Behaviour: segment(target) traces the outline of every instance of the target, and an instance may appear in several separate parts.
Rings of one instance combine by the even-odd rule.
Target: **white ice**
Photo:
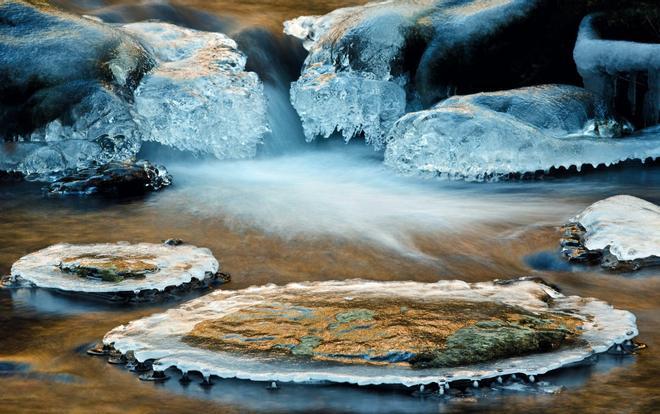
[[[580,223],[587,231],[584,237],[585,247],[590,250],[602,250],[609,247],[611,253],[620,260],[625,261],[648,258],[652,256],[660,257],[660,207],[652,203],[636,197],[624,195],[619,195],[596,202],[571,220]]]
[[[178,286],[193,279],[204,280],[207,272],[217,273],[220,265],[209,249],[196,247],[191,245],[169,246],[170,245],[145,243],[133,244],[120,242],[114,243],[81,245],[57,244],[25,256],[12,265],[10,281],[17,284],[75,292],[101,293],[120,292],[136,292],[153,289],[161,291],[170,286]],[[75,274],[62,272],[59,267],[63,259],[83,255],[107,255],[126,256],[145,255],[155,257],[148,262],[155,264],[159,270],[148,274],[143,278],[126,278],[119,282],[99,281],[81,277]]]
[[[246,58],[233,40],[220,33],[202,32],[165,23],[146,22],[124,25],[123,29],[136,36],[152,49],[159,62],[155,69],[145,76],[135,93],[135,108],[145,132],[145,138],[180,150],[210,154],[220,159],[250,158],[254,156],[265,134],[269,131],[266,115],[266,103],[262,84],[255,73],[245,71]]]
[[[349,383],[362,385],[401,384],[408,386],[432,383],[444,383],[463,379],[478,380],[516,373],[539,375],[606,351],[613,345],[635,337],[638,333],[635,317],[632,313],[615,309],[600,300],[563,295],[544,285],[530,281],[518,281],[508,284],[485,283],[470,284],[460,281],[441,281],[430,284],[414,282],[378,282],[358,280],[349,281],[309,282],[280,286],[270,285],[237,291],[218,290],[165,312],[133,321],[112,330],[104,338],[104,344],[111,344],[123,354],[131,350],[139,361],[155,359],[154,368],[163,370],[173,365],[184,372],[199,371],[206,377],[214,375],[224,378],[235,378],[259,381],[308,382],[324,381]],[[531,311],[545,311],[568,312],[584,319],[582,335],[583,343],[551,352],[509,358],[488,363],[452,368],[430,369],[411,369],[404,366],[373,366],[342,364],[330,364],[313,361],[292,361],[206,350],[185,344],[181,340],[198,322],[218,318],[247,306],[277,300],[282,294],[305,295],[320,295],[325,292],[334,295],[344,295],[349,301],[352,296],[366,297],[383,296],[390,298],[399,296],[414,300],[459,299],[474,301],[495,301],[525,308]],[[540,299],[547,295],[553,298],[550,305]]]
[[[626,138],[609,138],[613,130],[626,130],[626,125],[618,122],[608,115],[594,96],[580,88],[561,85],[545,85],[536,87],[450,98],[427,110],[407,114],[398,121],[390,132],[385,157],[386,164],[405,174],[427,174],[471,180],[479,180],[516,173],[533,173],[537,171],[547,171],[553,168],[603,164],[610,165],[630,159],[643,160],[660,156],[660,130],[650,129]]]

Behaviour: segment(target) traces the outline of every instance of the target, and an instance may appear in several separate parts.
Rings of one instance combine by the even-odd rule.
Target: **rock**
[[[57,244],[23,257],[12,266],[11,275],[7,283],[11,286],[23,286],[56,289],[60,291],[85,294],[109,299],[115,301],[151,301],[167,297],[171,294],[182,293],[193,289],[206,288],[212,283],[225,281],[224,275],[218,276],[219,264],[208,249],[188,245],[174,246],[144,243],[134,244],[121,242],[115,243],[78,245],[64,244]]]
[[[609,270],[629,271],[648,266],[660,265],[660,207],[647,201],[632,196],[618,195],[595,203],[587,208],[562,228],[564,235],[561,241],[563,255],[570,261],[592,264],[597,263]]]
[[[140,161],[133,163],[111,163],[95,167],[85,168],[71,172],[46,187],[47,193],[53,195],[89,195],[96,194],[108,196],[121,196],[140,195],[152,191],[157,191],[171,184],[172,178],[163,166],[157,166],[145,161]]]
[[[610,165],[630,159],[643,160],[649,157],[654,158],[660,156],[660,130],[645,130],[624,139],[614,138],[629,130],[625,121],[621,121],[608,111],[597,96],[581,88],[565,85],[544,85],[505,91],[452,97],[427,110],[410,113],[399,119],[390,132],[385,155],[386,164],[405,174],[426,174],[473,180],[480,180],[533,174],[539,171],[547,173],[552,169],[575,167],[580,170],[583,165]]]
[[[49,149],[38,148],[15,162],[9,168],[28,174],[46,174],[80,166],[84,162],[96,161],[100,163],[130,159],[139,150],[140,132],[125,102],[132,100],[132,92],[144,75],[153,65],[153,58],[134,38],[110,26],[91,20],[63,13],[43,3],[30,4],[25,2],[10,0],[0,4],[0,140],[36,143]]]
[[[161,366],[175,366],[183,372],[197,371],[225,378],[236,377],[260,381],[324,381],[366,384],[403,384],[407,386],[468,380],[475,381],[516,373],[538,375],[602,352],[636,334],[633,316],[594,299],[564,296],[546,285],[530,280],[469,284],[459,281],[442,281],[430,284],[411,282],[373,282],[354,280],[342,281],[297,283],[284,286],[271,285],[238,291],[219,290],[160,314],[140,319],[114,329],[102,341],[123,353],[133,352],[138,361],[156,358]]]
[[[607,4],[609,0],[580,1],[514,0],[469,0],[465,1],[427,0],[420,1],[390,0],[336,10],[324,16],[303,16],[285,23],[285,32],[302,40],[309,53],[300,79],[292,85],[291,99],[301,117],[307,138],[328,137],[338,131],[346,140],[361,136],[378,148],[383,146],[386,134],[398,117],[411,110],[423,109],[453,95],[492,91],[549,83],[579,83],[572,61],[572,52],[580,19],[590,10],[613,6]]]
[[[246,58],[233,40],[220,33],[204,32],[188,29],[165,23],[146,22],[126,24],[122,29],[138,38],[152,50],[158,61],[157,67],[145,76],[135,93],[135,110],[143,118],[142,125],[149,133],[144,134],[145,139],[197,154],[209,154],[220,159],[250,158],[256,155],[257,146],[261,144],[265,134],[269,132],[263,86],[256,74],[245,70]]]
[[[288,299],[286,303],[273,303],[245,308],[224,317],[199,323],[183,340],[187,344],[213,350],[221,350],[244,353],[258,352],[275,355],[290,355],[320,360],[354,363],[408,363],[415,368],[449,367],[467,365],[520,355],[557,349],[577,336],[575,329],[579,320],[549,314],[547,320],[538,319],[527,313],[506,305],[453,300],[428,304],[397,298],[392,300],[355,298],[349,301],[331,295],[327,297],[304,298],[300,300]],[[406,334],[400,334],[405,325]]]
[[[655,23],[660,25],[660,7],[656,4],[654,8],[624,9],[611,13],[589,15],[582,21],[574,51],[574,57],[578,70],[584,81],[585,87],[604,97],[608,105],[636,122],[638,126],[650,126],[660,123],[660,37],[653,23],[653,14],[649,11],[655,9]]]

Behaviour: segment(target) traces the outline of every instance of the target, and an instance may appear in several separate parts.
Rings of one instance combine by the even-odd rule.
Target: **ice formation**
[[[170,287],[175,287],[196,281],[202,282],[218,273],[219,263],[208,249],[185,244],[175,246],[164,244],[139,243],[135,244],[120,242],[113,243],[77,245],[67,244],[57,244],[23,257],[12,266],[9,283],[14,285],[56,289],[63,291],[101,294],[130,292],[137,294],[144,291],[164,291]]]
[[[223,34],[201,32],[164,23],[151,22],[112,26],[99,21],[66,14],[44,6],[35,6],[19,1],[8,1],[0,5],[0,126],[0,139],[11,142],[0,147],[0,169],[24,173],[29,179],[52,181],[75,169],[95,168],[106,163],[132,161],[139,150],[143,140],[152,140],[196,153],[209,153],[220,159],[252,157],[268,128],[263,87],[256,74],[244,71],[246,59],[234,42]]]
[[[319,136],[328,137],[337,131],[347,140],[362,134],[366,140],[377,148],[382,146],[385,135],[396,119],[404,113],[407,105],[406,94],[410,78],[409,70],[415,71],[416,62],[405,62],[406,48],[413,49],[427,43],[433,44],[426,52],[434,56],[422,60],[432,60],[451,48],[481,39],[524,15],[535,6],[535,2],[512,0],[465,1],[460,3],[442,0],[406,1],[391,0],[336,10],[324,16],[303,16],[285,23],[285,33],[303,39],[305,46],[310,52],[299,80],[291,86],[291,101],[301,117],[307,139],[312,140]]]
[[[567,233],[562,241],[564,254],[574,261],[600,261],[602,266],[611,269],[629,269],[636,270],[645,265],[660,264],[660,207],[654,204],[636,197],[624,195],[618,195],[596,202],[571,220],[570,224],[565,227]]]
[[[643,160],[660,156],[660,130],[650,129],[626,138],[613,138],[630,131],[627,124],[612,117],[596,96],[578,87],[562,85],[544,85],[513,90],[456,97],[443,101],[431,109],[407,114],[396,123],[390,132],[385,157],[386,164],[405,174],[428,173],[447,177],[474,180],[549,170],[553,168],[589,165],[613,164],[630,159]]]
[[[136,40],[111,26],[59,12],[45,5],[35,6],[21,1],[5,1],[0,6],[0,124],[0,139],[14,142],[0,150],[0,162],[6,170],[18,171],[39,179],[47,179],[53,174],[93,162],[103,163],[130,159],[139,150],[141,133],[125,102],[143,75],[153,64],[152,58]]]
[[[626,311],[617,310],[601,301],[573,296],[567,297],[541,283],[529,280],[520,279],[512,281],[469,284],[461,281],[441,281],[431,284],[412,282],[376,282],[359,280],[297,283],[284,286],[270,285],[250,288],[240,291],[216,291],[163,313],[143,318],[118,327],[106,334],[103,343],[124,354],[130,353],[141,363],[152,359],[154,371],[162,371],[174,365],[184,373],[198,371],[207,378],[213,375],[224,378],[235,378],[260,381],[309,382],[323,381],[352,383],[361,385],[394,384],[412,385],[435,383],[443,385],[458,380],[474,381],[517,373],[539,375],[608,350],[614,345],[635,337],[638,333],[634,315]],[[281,357],[275,358],[253,353],[237,353],[191,345],[183,340],[200,324],[233,316],[246,309],[307,299],[313,311],[314,299],[331,297],[350,306],[352,300],[400,300],[425,306],[458,301],[472,302],[486,306],[500,304],[542,315],[546,313],[577,318],[581,323],[579,342],[548,352],[511,357],[483,363],[453,367],[412,369],[409,365],[400,363],[373,364],[355,363],[342,363]],[[297,320],[294,313],[281,315],[288,321],[295,330]],[[357,320],[347,316],[338,322]],[[311,309],[298,308],[303,314]],[[408,309],[400,308],[403,316]]]
[[[223,34],[192,30],[165,23],[145,22],[125,25],[123,29],[139,38],[152,49],[159,63],[156,68],[146,75],[135,93],[135,108],[141,119],[141,124],[148,132],[144,138],[180,149],[199,153],[209,153],[220,159],[254,157],[257,146],[268,131],[266,116],[266,105],[262,84],[255,73],[245,71],[246,57],[238,50],[235,42]]]
[[[578,70],[584,81],[585,87],[604,97],[610,105],[614,106],[618,95],[625,95],[631,110],[631,116],[641,112],[640,118],[645,125],[653,125],[660,122],[660,43],[639,43],[630,41],[602,39],[594,25],[594,20],[601,16],[595,15],[589,15],[582,21],[574,51],[574,57]]]

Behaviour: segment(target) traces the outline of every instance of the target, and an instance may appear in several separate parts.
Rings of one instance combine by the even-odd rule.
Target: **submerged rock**
[[[645,266],[660,265],[660,207],[647,201],[632,196],[618,195],[595,203],[587,208],[562,229],[564,233],[561,240],[562,252],[569,261],[584,263],[598,263],[603,267],[610,270],[637,270]]]
[[[234,377],[262,381],[330,381],[363,384],[398,384],[411,385],[491,378],[514,373],[537,375],[581,360],[637,335],[634,316],[597,300],[563,296],[548,286],[531,280],[469,284],[458,281],[442,281],[431,284],[411,282],[371,282],[354,280],[341,282],[299,283],[280,287],[272,285],[231,292],[219,290],[161,314],[144,318],[114,329],[105,336],[104,343],[125,354],[129,352],[139,361],[153,360],[155,371],[175,366],[184,372],[199,371],[205,376]]]
[[[227,281],[218,273],[219,263],[208,249],[187,245],[151,244],[147,243],[131,244],[122,242],[111,244],[93,244],[83,245],[57,244],[23,257],[12,266],[11,275],[6,283],[11,286],[20,286],[56,289],[64,292],[94,294],[114,300],[129,301],[151,300],[163,294],[203,287],[214,281]]]
[[[145,22],[124,25],[123,29],[138,38],[152,50],[158,61],[157,67],[147,74],[135,93],[135,109],[143,119],[142,123],[147,132],[145,139],[198,154],[210,154],[220,159],[250,158],[256,155],[257,146],[262,143],[263,137],[269,130],[266,115],[266,103],[262,84],[255,73],[245,70],[246,58],[234,41],[221,33],[202,32],[165,23]]]
[[[565,85],[544,85],[505,91],[453,97],[427,110],[407,114],[398,121],[390,132],[385,157],[386,164],[405,174],[417,174],[421,173],[474,180],[520,175],[558,168],[575,166],[579,169],[584,165],[609,165],[630,159],[643,160],[660,156],[660,131],[650,129],[624,139],[617,138],[632,131],[627,123],[614,117],[596,95],[581,88]]]
[[[104,165],[77,170],[60,178],[45,188],[48,193],[54,195],[86,195],[97,194],[111,196],[141,195],[151,191],[157,191],[171,184],[172,178],[164,167],[151,164],[147,161],[139,161],[134,163],[111,163]]]
[[[77,167],[86,162],[95,161],[101,163],[130,159],[139,150],[141,134],[126,104],[143,75],[153,66],[153,58],[134,38],[108,25],[60,12],[44,4],[35,5],[13,0],[0,3],[0,141],[19,141],[17,145],[32,149],[5,169],[36,175],[47,174]],[[0,153],[0,159],[6,162],[4,153]]]

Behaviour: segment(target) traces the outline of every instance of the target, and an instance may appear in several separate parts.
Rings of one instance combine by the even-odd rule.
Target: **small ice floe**
[[[618,195],[597,202],[587,208],[562,228],[564,232],[560,242],[563,254],[569,261],[583,263],[598,263],[606,269],[627,271],[636,270],[646,266],[660,265],[660,207],[654,204],[636,197],[624,195]]]
[[[218,290],[165,312],[140,319],[114,329],[104,337],[103,344],[123,354],[129,353],[138,361],[152,361],[164,370],[174,366],[182,372],[200,372],[207,376],[269,382],[343,382],[361,385],[397,384],[418,388],[421,394],[428,388],[434,393],[436,383],[448,390],[451,383],[481,386],[496,383],[498,377],[514,378],[517,373],[533,381],[543,374],[603,352],[637,335],[635,316],[595,299],[563,295],[537,280],[517,280],[470,284],[460,281],[442,281],[430,284],[414,282],[376,282],[359,280],[298,283],[282,286],[271,285],[236,291]]]
[[[10,286],[47,288],[61,291],[91,294],[115,301],[148,301],[164,297],[163,293],[169,294],[182,293],[194,289],[207,287],[213,282],[226,281],[224,275],[218,272],[220,265],[208,249],[185,244],[176,246],[161,244],[142,243],[134,244],[120,242],[115,243],[72,245],[73,244],[57,244],[23,257],[12,266],[11,274],[5,283]],[[100,347],[99,353],[106,352]]]
[[[172,177],[163,166],[154,165],[147,161],[139,161],[123,163],[113,163],[76,170],[48,185],[45,189],[48,194],[55,195],[90,195],[95,194],[111,196],[139,195],[152,191],[157,191],[171,184]]]

